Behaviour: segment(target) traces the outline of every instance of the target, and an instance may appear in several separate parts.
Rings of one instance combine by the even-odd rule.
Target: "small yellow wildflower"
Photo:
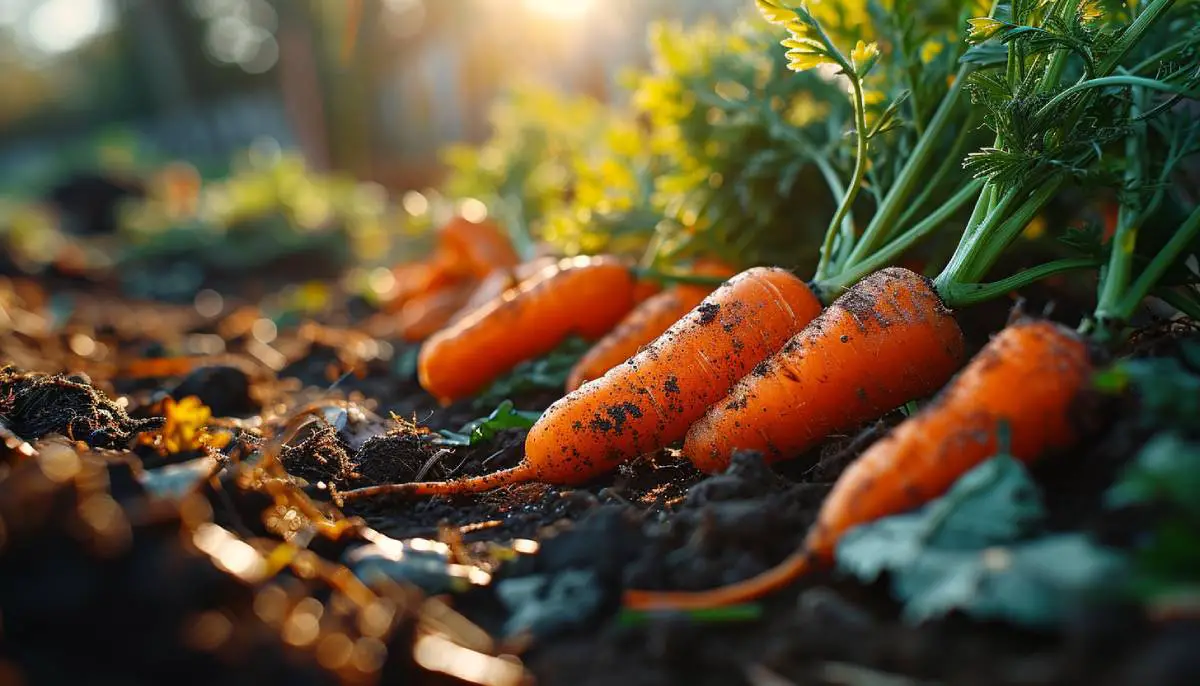
[[[163,441],[161,448],[168,454],[178,453],[207,447],[218,449],[225,447],[233,437],[225,432],[210,433],[206,425],[212,416],[211,410],[195,396],[187,396],[177,402],[169,397],[165,399],[163,409],[166,420],[161,433]]]

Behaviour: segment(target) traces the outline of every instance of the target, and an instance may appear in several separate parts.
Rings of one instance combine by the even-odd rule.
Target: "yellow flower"
[[[922,63],[928,63],[938,56],[943,50],[943,45],[940,41],[932,40],[928,40],[921,46],[919,55]]]
[[[969,29],[967,40],[972,43],[979,43],[988,40],[1005,27],[1005,23],[989,17],[979,17],[979,18],[968,19]]]
[[[879,53],[878,44],[874,42],[867,43],[860,39],[851,53],[851,62],[861,77],[863,72],[867,71],[878,57]]]
[[[164,400],[165,423],[161,433],[163,441],[162,448],[169,454],[184,452],[208,447],[219,449],[227,446],[233,436],[225,432],[209,433],[206,425],[212,416],[210,408],[204,405],[197,396],[187,396],[177,402],[169,397]]]

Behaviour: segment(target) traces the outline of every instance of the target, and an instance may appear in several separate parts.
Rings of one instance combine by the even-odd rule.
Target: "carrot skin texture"
[[[701,285],[679,284],[644,299],[621,321],[619,325],[594,345],[578,362],[570,372],[565,389],[568,393],[575,390],[588,381],[599,377],[609,370],[635,355],[642,347],[651,343],[672,325],[701,303],[716,288]],[[723,263],[710,261],[698,264],[693,273],[712,276],[731,277],[735,271]]]
[[[571,371],[565,389],[568,393],[573,391],[635,355],[641,347],[650,343],[677,321],[701,303],[707,294],[705,289],[692,286],[681,286],[662,291],[639,304],[615,329],[603,338],[583,356]]]
[[[963,364],[965,356],[963,335],[952,315],[925,278],[903,268],[887,268],[864,279],[830,305],[823,313],[737,384],[726,398],[714,405],[688,431],[683,453],[702,471],[713,473],[726,469],[735,449],[760,450],[768,462],[795,457],[837,431],[847,430],[878,417],[912,399],[930,395],[944,385]]]
[[[340,494],[345,500],[382,495],[408,496],[451,495],[487,490],[520,482],[537,481],[566,485],[581,484],[614,468],[623,461],[678,440],[709,403],[723,396],[738,378],[816,316],[822,304],[802,281],[783,269],[759,267],[748,270],[733,277],[631,359],[554,403],[532,427],[526,439],[524,461],[507,471],[449,481],[396,484],[360,489]]]
[[[728,586],[701,592],[625,591],[624,604],[633,608],[706,608],[745,602],[787,586],[815,566],[832,563],[838,540],[853,527],[916,508],[945,493],[959,477],[997,452],[996,435],[999,422],[1006,422],[1010,431],[1009,453],[1028,464],[1049,451],[1067,448],[1079,438],[1071,422],[1071,405],[1087,388],[1093,369],[1086,344],[1073,332],[1052,322],[1028,320],[1014,323],[996,335],[931,403],[869,448],[844,471],[825,500],[803,548],[766,573]]]
[[[1070,418],[1070,406],[1088,384],[1093,370],[1086,344],[1073,332],[1052,322],[1028,320],[1012,324],[996,335],[937,399],[873,445],[847,468],[828,497],[817,525],[809,532],[806,547],[821,558],[831,560],[837,540],[851,527],[913,508],[945,493],[960,476],[997,453],[997,427],[1002,420],[1010,426],[1010,454],[1028,464],[1046,452],[1067,447],[1078,439]],[[886,475],[888,483],[878,481]]]
[[[473,394],[519,363],[548,353],[571,334],[594,340],[612,328],[634,305],[635,279],[625,263],[612,256],[566,258],[538,273],[433,335],[422,346],[418,359],[418,373],[421,386],[445,404]]]
[[[754,268],[735,275],[633,357],[551,405],[531,429],[525,443],[526,459],[553,470],[538,475],[538,479],[560,483],[580,483],[612,469],[623,461],[663,447],[683,437],[691,423],[758,362],[819,313],[821,303],[802,281],[783,269]]]

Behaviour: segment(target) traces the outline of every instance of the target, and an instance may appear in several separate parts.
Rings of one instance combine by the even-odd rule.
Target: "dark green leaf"
[[[511,400],[505,400],[488,416],[468,422],[457,432],[442,429],[438,433],[440,437],[432,441],[438,445],[471,446],[490,441],[501,430],[512,428],[530,428],[540,416],[540,412],[516,411]]]

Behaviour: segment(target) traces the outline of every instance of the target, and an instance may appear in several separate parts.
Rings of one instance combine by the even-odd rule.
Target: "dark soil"
[[[292,484],[335,517],[330,490],[482,474],[513,466],[522,458],[525,429],[509,429],[474,447],[440,445],[431,440],[436,429],[453,429],[491,410],[466,401],[442,408],[419,388],[401,341],[371,340],[391,355],[361,355],[363,335],[345,315],[330,315],[322,328],[282,328],[274,346],[287,360],[278,372],[215,361],[167,378],[122,380],[117,363],[168,353],[183,334],[220,331],[221,322],[189,323],[157,335],[117,313],[121,300],[88,307],[89,318],[112,307],[110,321],[88,331],[119,359],[107,366],[0,331],[0,364],[15,350],[38,367],[0,370],[0,420],[14,438],[0,447],[0,606],[4,628],[0,683],[459,683],[416,664],[414,627],[432,611],[410,583],[371,584],[397,610],[385,631],[376,631],[338,583],[314,572],[318,563],[288,567],[266,581],[243,581],[194,544],[215,530],[266,551],[278,549],[286,508],[244,459],[301,407],[316,408],[320,416],[299,430],[277,456]],[[492,568],[492,582],[454,595],[449,602],[477,626],[509,640],[539,684],[997,684],[1200,684],[1200,621],[1152,621],[1117,602],[1102,603],[1057,632],[1039,633],[954,616],[915,627],[904,623],[884,581],[871,586],[819,572],[763,602],[761,615],[712,622],[665,615],[628,622],[617,613],[622,588],[703,589],[743,579],[775,565],[799,546],[832,482],[861,450],[902,418],[898,412],[771,469],[754,453],[739,454],[728,472],[706,478],[668,449],[575,489],[529,483],[469,497],[353,500],[343,512],[390,538],[445,541],[464,564],[517,539],[537,540],[539,548]],[[1130,399],[1085,404],[1077,410],[1088,440],[1034,468],[1054,529],[1091,531],[1114,545],[1129,545],[1145,522],[1104,511],[1100,496],[1147,437]],[[161,426],[159,398],[198,396],[234,437],[227,445],[164,456],[134,439]],[[533,579],[550,584],[581,573],[587,581],[574,597],[578,616],[506,637],[513,613],[499,591]],[[182,498],[148,498],[143,475],[210,455],[214,474]],[[1130,343],[1135,355],[1178,355],[1182,338],[1200,338],[1193,326],[1148,327]],[[337,568],[364,541],[352,533],[310,536],[306,553]],[[1009,317],[1008,306],[959,313],[974,350]],[[322,609],[316,639],[300,641],[272,606]],[[519,410],[542,410],[561,394],[555,389],[536,389],[511,398]],[[46,466],[57,449],[79,456],[73,477]],[[229,338],[227,355],[245,356],[245,338]],[[333,659],[344,638],[353,646],[346,661]],[[29,458],[19,439],[35,443],[42,456]],[[88,444],[82,453],[58,436]]]

